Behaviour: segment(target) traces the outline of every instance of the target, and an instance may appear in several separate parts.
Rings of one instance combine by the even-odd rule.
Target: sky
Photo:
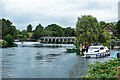
[[[0,0],[0,9],[1,14],[0,15],[0,19],[2,18],[9,19],[17,29],[22,30],[27,29],[27,25],[32,24],[34,30],[39,23],[43,26],[45,27],[48,25],[53,24],[57,24],[65,28],[68,27],[76,28],[77,18],[80,17],[84,15],[93,15],[91,16],[96,17],[99,22],[101,21],[110,22],[117,22],[118,20],[118,4],[119,0],[83,0]]]

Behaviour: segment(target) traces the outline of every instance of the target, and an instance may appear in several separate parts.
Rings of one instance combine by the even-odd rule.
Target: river
[[[95,59],[97,58],[83,58],[75,53],[67,53],[65,52],[66,48],[71,47],[74,45],[72,44],[42,44],[38,42],[23,42],[23,44],[20,42],[15,42],[16,45],[17,43],[17,47],[2,48],[2,77],[5,78],[79,78],[82,76],[86,75],[86,72],[89,70],[88,65],[92,64],[95,62],[93,61],[98,61],[103,62],[107,60],[112,59],[113,54],[116,50],[110,50],[111,56]]]

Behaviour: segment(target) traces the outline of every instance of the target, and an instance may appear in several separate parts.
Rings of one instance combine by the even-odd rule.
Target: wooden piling
[[[120,66],[118,66],[117,69],[117,79],[120,80]]]

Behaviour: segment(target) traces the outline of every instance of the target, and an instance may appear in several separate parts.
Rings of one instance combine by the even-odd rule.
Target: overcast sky
[[[74,29],[77,21],[77,18],[78,16],[81,17],[81,15],[92,15],[92,16],[97,18],[98,21],[113,22],[117,22],[118,20],[118,1],[120,0],[99,0],[101,1],[95,0],[0,0],[0,5],[1,13],[0,18],[3,18],[8,19],[13,22],[13,26],[14,25],[20,30],[26,29],[26,27],[28,24],[32,24],[33,25],[33,29],[40,23],[45,27],[50,24],[52,24],[54,23],[59,25],[63,27],[74,27]]]

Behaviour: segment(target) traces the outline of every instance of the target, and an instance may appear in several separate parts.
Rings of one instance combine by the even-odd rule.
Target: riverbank
[[[103,63],[97,62],[94,64],[89,65],[89,69],[90,68],[88,72],[88,75],[87,76],[83,76],[83,78],[117,78],[117,67],[120,66],[120,59],[115,59],[113,60],[106,61]]]
[[[6,42],[0,42],[0,48],[12,47],[16,47],[17,45],[13,43],[9,44]]]

